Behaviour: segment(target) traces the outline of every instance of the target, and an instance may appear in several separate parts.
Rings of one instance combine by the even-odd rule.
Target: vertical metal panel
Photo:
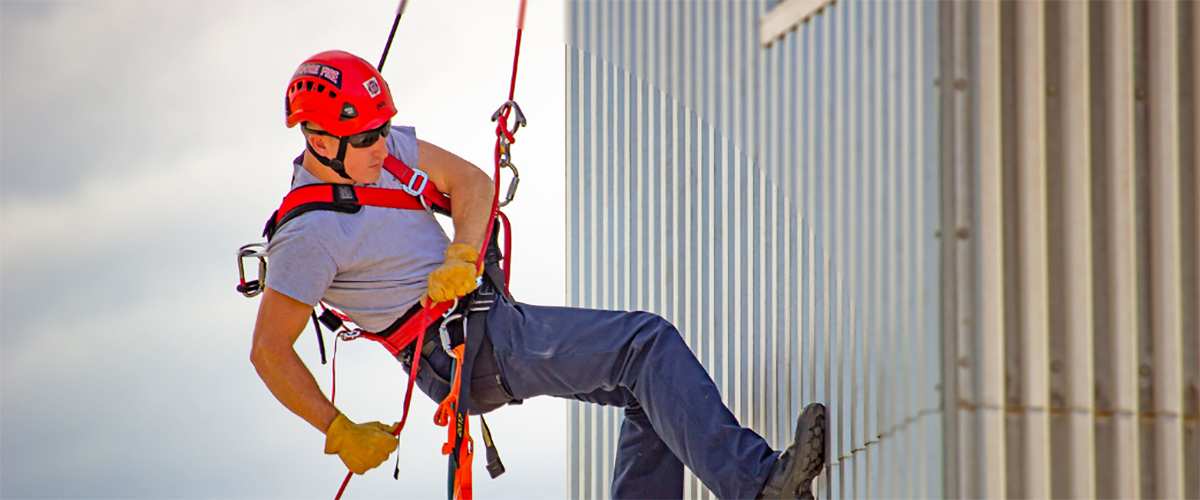
[[[568,3],[567,96],[568,301],[571,305],[650,309],[676,322],[736,415],[776,446],[785,446],[801,402],[827,402],[832,426],[828,474],[820,479],[822,497],[1196,496],[1200,483],[1183,477],[1200,460],[1196,416],[1196,219],[1196,68],[1198,8],[1187,3],[834,3],[763,48],[755,27],[775,2],[620,2]],[[571,404],[571,496],[606,496],[620,418],[615,410]],[[711,493],[689,475],[687,495],[706,499]]]
[[[1039,2],[1017,3],[1017,101],[1019,205],[1020,271],[1021,288],[1020,301],[1023,382],[1021,401],[1024,419],[1024,497],[1048,498],[1050,494],[1049,474],[1048,373],[1048,255],[1046,209],[1045,116],[1044,5]]]
[[[1064,403],[1068,427],[1066,470],[1054,472],[1065,474],[1068,487],[1065,496],[1071,498],[1089,498],[1095,496],[1093,377],[1093,293],[1091,169],[1089,63],[1089,25],[1088,4],[1081,0],[1062,3],[1061,28],[1050,27],[1051,32],[1061,32],[1063,76],[1060,81],[1063,139],[1063,206],[1065,210],[1065,246],[1066,342],[1065,365],[1061,369],[1068,379]]]
[[[871,73],[867,79],[871,84],[871,104],[868,108],[867,123],[874,124],[871,128],[871,142],[868,147],[872,152],[868,175],[871,180],[871,187],[868,195],[871,223],[867,230],[871,236],[865,246],[870,250],[870,260],[867,273],[868,281],[867,287],[869,306],[866,313],[867,324],[866,329],[870,338],[864,358],[864,363],[869,369],[865,382],[865,406],[867,410],[864,448],[868,456],[868,472],[866,498],[873,499],[882,498],[883,455],[880,449],[883,413],[881,404],[886,372],[881,361],[888,355],[883,350],[883,282],[882,278],[884,250],[880,236],[883,228],[884,210],[883,198],[884,140],[885,134],[881,127],[884,122],[883,99],[886,75],[883,70],[885,12],[882,3],[868,3],[868,7],[872,13],[872,26],[868,29]],[[802,186],[797,192],[803,193]]]
[[[899,156],[896,160],[899,166],[897,204],[899,222],[896,240],[900,245],[897,280],[899,314],[895,317],[901,346],[899,352],[903,360],[898,373],[903,380],[914,380],[915,364],[913,357],[914,332],[912,328],[911,263],[910,250],[907,245],[912,229],[911,222],[913,150],[914,146],[912,88],[914,48],[912,42],[915,3],[903,3],[900,7],[899,49],[901,53],[899,75],[899,118],[897,124],[900,130],[899,143]],[[899,474],[900,481],[899,494],[907,498],[916,498],[916,466],[912,451],[916,449],[910,424],[914,413],[912,384],[903,384],[899,392],[899,409],[902,417],[897,423],[899,427],[902,465]]]
[[[1001,119],[1003,108],[1001,86],[1001,14],[999,0],[987,0],[979,4],[978,25],[979,161],[978,208],[980,213],[979,250],[979,292],[980,318],[977,338],[960,337],[961,352],[977,355],[977,380],[966,379],[960,390],[968,393],[978,391],[974,400],[975,415],[967,411],[967,418],[975,417],[975,425],[965,428],[961,455],[970,468],[963,472],[964,489],[959,490],[962,497],[1001,498],[1006,496],[1006,458],[1004,414],[1005,399],[1004,386],[1006,315],[1005,275],[1011,271],[1005,268],[1004,242],[1007,211],[1004,206],[1005,184]],[[970,373],[969,365],[961,371]]]
[[[832,5],[767,49],[757,46],[755,26],[772,2],[586,3],[573,42],[590,65],[580,68],[579,112],[581,141],[573,174],[583,191],[570,201],[579,252],[573,304],[601,307],[647,307],[674,321],[714,378],[734,413],[778,447],[786,446],[800,404],[819,399],[829,404],[833,434],[829,474],[820,480],[822,496],[937,495],[932,474],[940,457],[927,402],[937,383],[937,370],[929,370],[929,347],[937,343],[925,312],[933,266],[924,234],[937,205],[925,200],[934,134],[912,129],[936,126],[929,99],[935,38],[922,33],[936,14],[935,5]],[[576,452],[589,455],[571,491],[588,497],[606,495],[618,418],[609,410],[586,408],[574,424],[599,429],[583,433]],[[686,495],[704,498],[711,494],[689,476]],[[635,210],[645,193],[658,193],[646,214]],[[628,33],[652,25],[656,33]]]
[[[1184,256],[1185,266],[1190,264],[1191,288],[1185,293],[1184,304],[1185,311],[1191,311],[1190,321],[1184,323],[1183,349],[1185,374],[1184,387],[1185,455],[1186,498],[1200,500],[1200,474],[1186,474],[1200,469],[1200,64],[1195,55],[1200,53],[1200,9],[1194,4],[1185,4],[1191,12],[1190,18],[1182,15],[1181,20],[1189,28],[1190,46],[1185,44],[1180,47],[1181,61],[1190,65],[1190,74],[1185,67],[1182,74],[1191,76],[1184,89],[1190,98],[1190,122],[1186,124],[1181,132],[1181,141],[1190,147],[1190,155],[1185,153],[1181,159],[1181,167],[1190,169],[1192,180],[1190,193],[1180,197],[1185,202],[1191,200],[1190,224],[1186,219],[1183,224],[1186,233],[1190,227],[1191,238],[1184,241],[1184,247],[1190,246],[1191,256]]]
[[[968,279],[973,264],[970,255],[960,255],[966,261],[954,269],[960,274],[958,295],[967,308],[978,301],[979,310],[978,330],[970,317],[959,316],[958,355],[955,360],[959,375],[960,457],[959,498],[1004,498],[1006,452],[1004,430],[1004,320],[1004,237],[1004,184],[1001,130],[1001,24],[1000,1],[989,0],[978,3],[977,25],[978,67],[978,151],[979,273],[977,289]],[[971,196],[959,179],[955,199]],[[963,240],[955,229],[956,240],[970,241],[970,232]],[[978,290],[978,298],[970,296],[971,290]],[[963,86],[955,79],[955,90]]]
[[[1155,447],[1155,494],[1162,498],[1183,498],[1182,371],[1181,362],[1182,304],[1179,177],[1179,92],[1177,3],[1173,2],[1157,2],[1147,5],[1149,68],[1149,153],[1150,229],[1150,266],[1153,361]]]
[[[1117,498],[1134,498],[1138,496],[1140,481],[1138,425],[1138,391],[1137,360],[1138,320],[1137,267],[1136,186],[1133,100],[1129,98],[1134,92],[1133,57],[1133,3],[1128,1],[1105,3],[1105,26],[1109,33],[1109,44],[1105,47],[1108,91],[1107,157],[1108,197],[1109,256],[1108,269],[1111,297],[1109,318],[1112,390],[1110,398],[1113,415],[1111,467],[1103,471],[1104,476],[1113,478],[1111,496]]]

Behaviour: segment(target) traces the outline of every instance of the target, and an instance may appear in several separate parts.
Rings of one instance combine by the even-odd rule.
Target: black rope
[[[323,336],[317,316],[314,309],[312,313],[312,320],[317,338],[321,359],[322,365],[326,364],[326,352],[323,340]]]
[[[381,73],[395,35],[397,30],[398,25],[406,5],[406,0],[400,0],[400,4],[397,10],[396,16],[379,63],[376,70]]]

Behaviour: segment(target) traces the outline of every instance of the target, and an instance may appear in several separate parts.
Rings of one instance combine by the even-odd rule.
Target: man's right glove
[[[398,438],[392,435],[394,427],[389,427],[379,422],[372,422],[364,424],[355,424],[340,412],[326,432],[325,453],[338,455],[350,471],[360,475],[382,464],[398,446]]]

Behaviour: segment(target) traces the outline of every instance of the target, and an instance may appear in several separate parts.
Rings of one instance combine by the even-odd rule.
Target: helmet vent
[[[318,84],[317,88],[317,92],[322,93],[325,91],[325,85],[323,84]]]
[[[305,90],[307,91],[311,91],[314,84],[314,82],[310,80],[310,81],[305,82]]]
[[[332,90],[329,91],[329,96],[331,99],[335,99],[337,96],[337,94]]]

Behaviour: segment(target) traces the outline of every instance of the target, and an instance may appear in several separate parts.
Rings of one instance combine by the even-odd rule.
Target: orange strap
[[[451,455],[454,451],[457,426],[449,423],[457,418],[462,374],[462,365],[465,358],[465,343],[451,349],[457,361],[450,392],[440,404],[434,416],[434,423],[439,426],[447,427],[448,437],[447,442],[443,444],[442,455]],[[455,473],[453,497],[457,500],[470,500],[472,496],[471,464],[473,457],[473,441],[469,435],[469,418],[460,423],[463,429],[464,438],[463,445],[458,457],[458,466]]]

